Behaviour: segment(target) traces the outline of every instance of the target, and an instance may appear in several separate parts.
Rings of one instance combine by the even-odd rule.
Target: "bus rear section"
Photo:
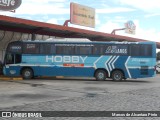
[[[139,44],[134,44],[130,45],[130,52],[129,56],[130,55],[127,59],[126,66],[127,70],[126,70],[128,74],[129,78],[141,78],[154,77],[156,73],[155,69],[156,61],[156,44],[153,42],[139,42]]]

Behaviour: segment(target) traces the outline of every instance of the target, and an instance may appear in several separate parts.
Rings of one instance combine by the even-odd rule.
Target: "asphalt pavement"
[[[124,81],[114,81],[110,80],[102,81],[96,81],[95,79],[85,78],[81,79],[69,78],[58,79],[48,78],[39,79],[39,78],[32,80],[0,80],[0,111],[160,111],[160,75],[155,76],[154,78],[136,79],[131,79]],[[37,118],[43,120],[45,119],[66,120],[95,120],[99,120],[103,119],[112,120],[118,119],[123,120],[152,120],[156,120],[160,119],[159,117],[87,117],[57,117],[53,118]],[[22,118],[25,119],[36,119],[34,118]],[[23,119],[21,118],[13,118],[16,119]],[[5,119],[11,119],[9,118],[2,118]]]

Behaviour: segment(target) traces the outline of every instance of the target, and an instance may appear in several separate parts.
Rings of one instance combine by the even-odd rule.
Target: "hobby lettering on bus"
[[[70,63],[84,63],[87,57],[86,55],[85,57],[79,56],[46,56],[46,62],[57,62]]]

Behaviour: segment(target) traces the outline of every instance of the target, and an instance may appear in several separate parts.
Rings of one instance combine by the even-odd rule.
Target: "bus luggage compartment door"
[[[149,74],[148,70],[148,66],[141,66],[140,70],[140,74],[143,75],[148,75]]]

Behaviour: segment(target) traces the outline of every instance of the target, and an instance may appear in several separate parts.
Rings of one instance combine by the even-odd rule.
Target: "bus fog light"
[[[10,70],[10,74],[15,74],[17,72],[14,70]]]

